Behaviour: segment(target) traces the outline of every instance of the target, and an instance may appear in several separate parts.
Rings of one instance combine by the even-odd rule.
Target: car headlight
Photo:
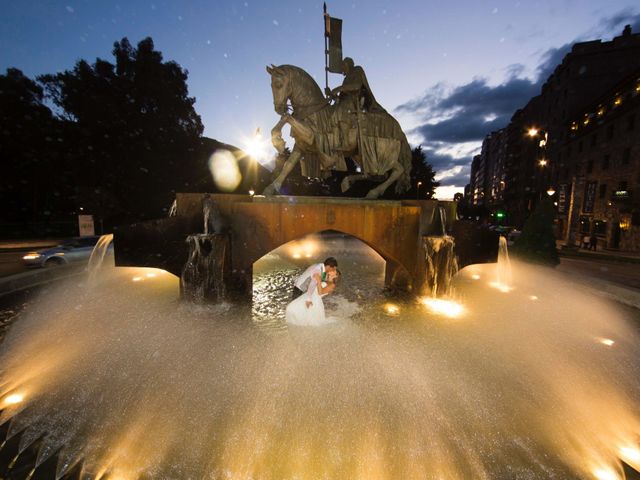
[[[22,257],[24,261],[25,260],[33,260],[41,257],[43,255],[36,253],[28,253]]]

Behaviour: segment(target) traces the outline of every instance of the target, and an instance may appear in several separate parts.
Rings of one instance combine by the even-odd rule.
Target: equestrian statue
[[[295,144],[279,175],[264,191],[265,196],[279,193],[283,182],[299,161],[303,176],[315,178],[324,178],[330,176],[332,171],[347,171],[346,158],[350,158],[358,165],[357,174],[349,175],[342,180],[341,189],[344,193],[355,181],[383,179],[382,183],[368,192],[365,198],[374,199],[380,197],[394,181],[396,194],[405,192],[410,187],[411,150],[405,135],[396,119],[377,103],[372,93],[362,67],[355,65],[351,58],[347,57],[342,61],[342,73],[345,77],[342,85],[332,90],[326,89],[326,98],[317,83],[305,70],[291,65],[267,66],[267,71],[271,76],[271,84],[275,111],[282,116],[271,132],[272,143],[280,155],[286,150],[281,131],[285,124],[289,124]]]

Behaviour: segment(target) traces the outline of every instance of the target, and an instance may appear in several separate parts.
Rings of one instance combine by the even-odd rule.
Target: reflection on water
[[[455,285],[465,310],[454,318],[418,303],[383,297],[383,263],[368,250],[338,236],[318,243],[313,261],[335,255],[345,276],[338,293],[326,301],[339,322],[320,328],[286,328],[282,319],[293,276],[310,262],[279,251],[256,263],[254,277],[255,302],[252,307],[188,305],[177,301],[178,279],[164,272],[140,269],[122,269],[104,274],[96,286],[63,286],[28,306],[3,343],[0,360],[0,420],[13,419],[8,429],[13,456],[37,441],[37,465],[58,454],[53,466],[61,475],[78,464],[91,477],[119,478],[312,479],[359,479],[622,478],[621,458],[637,463],[639,433],[638,331],[623,311],[568,287],[550,272],[513,265],[513,289],[504,293],[487,285],[495,279],[495,265],[473,265],[460,271]]]
[[[325,258],[332,256],[337,259],[342,276],[340,285],[334,293],[324,298],[327,316],[345,319],[362,319],[362,313],[374,305],[379,305],[383,300],[385,261],[366,244],[345,235],[334,234],[308,236],[299,241],[291,242],[265,256],[254,264],[253,307],[253,320],[258,325],[281,329],[287,328],[284,322],[285,307],[291,299],[292,287],[296,278],[311,264],[323,262]]]

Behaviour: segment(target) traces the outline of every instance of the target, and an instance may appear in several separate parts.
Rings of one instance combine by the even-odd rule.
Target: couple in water
[[[285,315],[286,322],[293,325],[306,326],[320,326],[334,321],[326,318],[322,297],[334,291],[342,275],[337,268],[337,262],[335,258],[329,257],[322,263],[311,265],[296,279],[293,289],[293,301],[287,305]]]

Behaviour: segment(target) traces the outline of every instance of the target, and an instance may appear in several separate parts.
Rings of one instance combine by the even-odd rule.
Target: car
[[[23,264],[28,267],[51,267],[86,262],[87,263],[96,244],[101,236],[87,236],[85,237],[77,237],[66,240],[56,246],[43,249],[37,251],[29,252],[22,257]]]

